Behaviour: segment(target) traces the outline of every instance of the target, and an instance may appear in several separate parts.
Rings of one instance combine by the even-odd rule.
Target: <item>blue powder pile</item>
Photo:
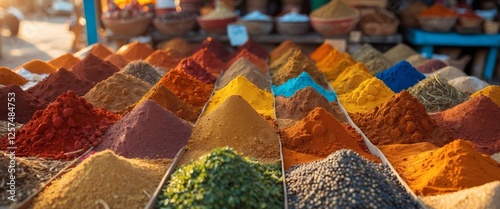
[[[383,81],[393,92],[397,93],[408,88],[413,86],[421,80],[427,78],[423,74],[419,72],[407,61],[404,60],[399,62],[390,68],[379,73],[375,76]]]
[[[298,91],[307,87],[311,87],[314,89],[328,100],[328,102],[332,102],[336,100],[336,95],[334,91],[327,90],[322,87],[313,80],[307,72],[302,72],[298,77],[291,79],[279,86],[272,85],[272,89],[275,96],[283,96],[287,98],[291,97]]]

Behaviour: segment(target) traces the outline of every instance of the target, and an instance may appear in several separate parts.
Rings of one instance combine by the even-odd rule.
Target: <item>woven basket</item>
[[[142,18],[128,19],[109,19],[103,18],[102,21],[105,27],[115,34],[117,35],[132,36],[137,36],[142,34],[145,33],[152,20],[152,17],[140,17]]]

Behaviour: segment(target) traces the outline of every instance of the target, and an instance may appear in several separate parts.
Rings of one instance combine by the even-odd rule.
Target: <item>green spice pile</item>
[[[164,209],[171,208],[283,208],[284,203],[284,199],[281,169],[280,164],[261,164],[243,157],[239,154],[235,153],[231,148],[216,148],[212,152],[189,164],[178,169],[172,176],[170,182],[166,184],[155,207]]]

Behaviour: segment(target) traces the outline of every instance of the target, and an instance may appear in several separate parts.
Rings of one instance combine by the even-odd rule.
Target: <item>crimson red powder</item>
[[[224,61],[228,59],[230,55],[230,53],[221,43],[210,37],[208,37],[198,46],[195,49],[193,54],[202,49],[205,48],[207,49],[214,54],[215,54],[215,56]]]
[[[95,108],[82,97],[78,97],[74,91],[69,91],[60,96],[44,110],[40,110],[35,113],[32,119],[19,130],[16,134],[15,146],[17,147],[16,156],[38,156],[44,158],[49,158],[65,160],[71,159],[80,155],[92,146],[96,146],[101,140],[108,127],[118,120],[120,116],[103,109]],[[7,150],[8,141],[5,137],[0,140],[0,150]]]
[[[254,41],[250,39],[247,42],[241,46],[233,53],[231,58],[237,55],[241,50],[245,49],[249,51],[251,53],[255,55],[264,60],[266,60],[269,56],[269,55],[268,51],[259,44]]]
[[[16,85],[11,85],[0,88],[0,106],[6,108],[0,108],[0,120],[7,121],[8,119],[8,103],[7,105],[8,99],[8,94],[13,92],[15,101],[11,102],[15,105],[15,122],[24,124],[28,122],[32,117],[34,113],[38,110],[43,109],[49,105],[45,101],[37,99],[24,91],[20,87]]]
[[[72,90],[79,96],[85,95],[93,86],[91,82],[85,79],[79,77],[73,73],[63,68],[61,69],[40,82],[36,85],[26,90],[26,92],[38,99],[43,100],[50,103],[55,100],[58,96],[67,91]]]
[[[178,64],[176,68],[182,69],[190,75],[201,81],[205,83],[211,84],[215,84],[216,78],[209,73],[208,72],[208,71],[192,58],[185,58]]]
[[[117,67],[108,61],[104,61],[97,57],[89,53],[85,58],[72,68],[72,70],[75,74],[92,82],[96,83],[106,79],[120,70]]]

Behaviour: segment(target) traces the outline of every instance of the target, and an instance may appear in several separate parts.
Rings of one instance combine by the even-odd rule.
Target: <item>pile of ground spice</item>
[[[151,54],[155,51],[150,45],[142,43],[141,43],[137,41],[130,43],[123,46],[118,49],[116,53],[121,55],[130,62],[138,60],[143,60],[145,59]]]
[[[421,10],[418,14],[422,16],[440,17],[447,16],[458,16],[458,13],[454,10],[450,8],[448,8],[442,4],[440,3],[436,3],[431,6],[425,9]]]
[[[119,72],[131,75],[144,81],[152,85],[154,85],[159,81],[162,76],[156,72],[156,70],[148,63],[144,61],[140,60],[136,61],[131,62]]]
[[[428,59],[419,54],[415,54],[417,55],[413,55],[405,59],[408,62],[413,66],[417,68],[423,64],[428,61]]]
[[[366,66],[363,63],[359,62],[346,68],[334,81],[330,81],[329,83],[338,95],[347,93],[352,92],[364,81],[369,79],[373,77],[369,72]]]
[[[367,67],[372,75],[375,75],[382,71],[391,67],[392,66],[392,62],[387,59],[380,51],[376,49],[371,45],[367,43],[362,46],[362,47],[352,54],[353,57],[355,61],[364,63]]]
[[[430,59],[432,60],[428,60],[417,67],[416,66],[417,71],[421,72],[422,73],[431,73],[438,70],[443,68],[447,66],[447,64],[442,61],[435,59]]]
[[[9,102],[10,103],[15,105],[15,112],[14,121],[20,123],[24,124],[28,122],[36,111],[43,109],[49,104],[46,101],[37,99],[28,93],[22,90],[19,86],[15,85],[11,85],[0,88],[0,105],[5,108],[0,108],[0,120],[8,121],[9,117],[8,111],[8,107],[13,107],[8,105],[9,97],[10,98],[15,98],[15,101]],[[11,96],[8,95],[11,94]]]
[[[192,126],[190,123],[179,118],[174,114],[163,108],[155,102],[151,100],[147,100],[138,105],[131,111],[110,127],[103,137],[102,142],[94,149],[97,151],[102,151],[107,149],[111,149],[118,155],[128,158],[145,158],[149,159],[166,158],[174,158],[178,151],[187,144],[188,139],[191,134]]]
[[[134,105],[129,107],[130,111],[134,107],[148,100],[152,100],[164,108],[175,114],[180,118],[190,122],[195,123],[202,110],[202,107],[196,107],[189,104],[186,104],[182,101],[171,91],[161,84],[157,84],[151,89]]]
[[[357,10],[354,8],[345,3],[341,0],[333,0],[328,3],[312,11],[311,14],[312,17],[323,18],[331,19],[332,18],[338,18],[354,16],[354,15],[358,14]]]
[[[489,98],[498,105],[500,106],[500,86],[496,85],[491,85],[471,95],[471,98],[473,98],[483,95]]]
[[[33,206],[34,209],[50,208],[94,208],[98,207],[111,208],[141,208],[145,207],[155,190],[172,160],[168,159],[156,160],[128,159],[118,156],[111,151],[107,150],[92,155],[46,188],[34,199]]]
[[[275,96],[283,96],[289,98],[293,96],[296,92],[304,88],[309,87],[313,88],[317,91],[329,101],[327,102],[331,102],[336,100],[336,95],[334,91],[324,88],[317,84],[314,79],[310,77],[310,75],[306,72],[302,72],[297,78],[290,79],[281,85],[278,86],[272,85],[273,92]]]
[[[57,72],[58,68],[57,67],[47,63],[43,61],[38,59],[33,59],[35,60],[27,61],[29,62],[23,64],[17,68],[15,69],[23,68],[28,71],[32,73],[39,74],[52,74],[56,72]]]
[[[442,112],[430,116],[442,128],[449,131],[450,136],[456,139],[464,139],[472,142],[478,151],[490,155],[500,152],[500,107],[487,97],[483,96],[478,96],[452,108]]]
[[[190,104],[197,107],[203,107],[210,97],[214,88],[214,84],[207,84],[200,81],[194,77],[185,72],[184,70],[175,68],[171,70],[163,77],[162,77],[158,83],[164,86],[170,90],[186,104]]]
[[[73,73],[63,68],[57,72],[51,75],[34,86],[26,90],[26,92],[38,99],[43,100],[50,103],[54,101],[57,97],[66,92],[70,90],[74,91],[77,96],[82,96],[86,94],[93,86],[92,82],[85,79],[79,77]]]
[[[398,44],[387,51],[383,54],[385,58],[386,58],[393,64],[395,64],[401,61],[402,60],[404,60],[413,55],[415,55],[419,54],[419,53],[407,45],[403,43],[400,43]]]
[[[290,58],[294,55],[296,51],[300,51],[303,53],[300,49],[292,48],[289,49],[289,50],[282,54],[283,55],[279,57],[270,63],[269,68],[271,74],[273,74],[285,64],[288,62],[289,58]],[[312,60],[311,61],[312,63]]]
[[[267,60],[269,56],[269,54],[265,48],[264,48],[259,44],[251,39],[249,39],[249,40],[239,47],[238,47],[236,51],[233,52],[232,55],[233,56],[237,55],[241,50],[245,49],[251,53],[264,60]]]
[[[459,91],[452,86],[448,84],[446,80],[434,75],[423,80],[418,83],[414,86],[408,89],[409,93],[418,99],[425,107],[427,112],[437,112],[445,110],[453,107],[469,99],[468,95],[464,93]]]
[[[396,145],[389,148],[381,147],[381,149],[391,163],[401,176],[415,192],[418,195],[428,196],[449,193],[472,187],[479,186],[491,182],[500,180],[500,164],[493,160],[488,156],[483,155],[476,151],[471,143],[464,140],[458,139],[440,148],[436,148],[417,153],[413,150],[413,146]]]
[[[269,63],[273,63],[276,60],[282,56],[288,51],[291,49],[297,49],[301,50],[301,47],[296,44],[291,40],[288,39],[282,42],[270,52],[269,57]]]
[[[86,79],[94,83],[94,84],[99,82],[109,77],[120,70],[115,66],[109,62],[103,60],[89,53],[87,56],[71,69],[71,71],[82,78]]]
[[[114,65],[119,69],[121,69],[125,67],[129,63],[123,56],[119,54],[114,53],[104,58],[104,61],[107,61]]]
[[[113,50],[110,48],[101,44],[97,43],[92,46],[93,47],[89,50],[88,54],[91,54],[101,59],[105,59],[108,56],[112,54],[113,54]]]
[[[296,92],[292,97],[288,98],[281,96],[275,97],[276,113],[277,118],[283,118],[296,120],[300,120],[306,116],[310,111],[317,107],[323,108],[324,110],[333,115],[335,111],[325,98],[314,89],[310,87],[307,87]]]
[[[255,55],[251,53],[247,50],[246,49],[242,49],[241,51],[226,63],[226,68],[228,68],[235,62],[241,58],[245,58],[247,59],[259,68],[263,73],[267,74],[268,72],[268,66],[266,62]]]
[[[317,61],[316,65],[321,72],[325,74],[328,81],[333,81],[348,67],[354,64],[355,64],[355,62],[349,54],[344,52],[341,52],[337,50],[334,49],[329,52],[327,56],[326,56],[318,62]]]
[[[69,91],[60,96],[43,111],[40,110],[35,113],[30,121],[22,127],[22,129],[16,132],[16,144],[17,148],[16,153],[17,156],[37,156],[44,158],[62,159],[64,160],[71,159],[80,155],[92,146],[96,146],[101,140],[102,136],[111,124],[118,120],[120,116],[99,108],[94,108],[92,104],[86,102],[84,98],[78,97],[74,91]],[[8,139],[1,139],[0,144],[1,150],[6,150]]]
[[[317,156],[316,155],[301,153],[285,147],[282,147],[283,161],[285,170],[289,170],[292,166],[296,165],[303,164],[323,159],[325,158]]]
[[[204,83],[209,84],[214,84],[217,79],[217,78],[208,72],[206,68],[205,68],[196,61],[193,59],[188,57],[184,59],[177,65],[176,69],[179,69],[184,71],[198,80]]]
[[[115,73],[114,75],[96,84],[84,97],[88,102],[99,108],[103,108],[110,111],[118,113],[123,112],[129,105],[133,104],[142,98],[146,92],[148,92],[152,87],[152,85],[137,78],[131,75],[126,74],[122,73]]]
[[[214,77],[218,77],[221,73],[226,67],[225,63],[220,60],[217,56],[206,48],[204,48],[199,50],[191,56],[189,57],[191,58],[197,62],[202,66]]]
[[[274,105],[274,98],[271,92],[266,90],[260,89],[243,76],[238,76],[230,82],[224,87],[214,92],[205,110],[204,115],[209,114],[214,110],[226,100],[233,95],[239,95],[249,103],[257,112],[265,117],[275,118]]]
[[[152,65],[160,68],[167,72],[178,64],[184,56],[178,52],[172,49],[160,50],[162,49],[158,50],[157,50],[148,56],[144,61],[147,62]]]
[[[216,89],[220,89],[224,87],[231,81],[237,77],[242,76],[262,90],[266,90],[271,91],[271,85],[269,76],[262,73],[259,68],[252,63],[246,58],[240,58],[239,60],[233,63],[229,69],[224,72],[218,79]]]
[[[334,50],[333,46],[328,43],[325,42],[322,44],[317,48],[310,54],[310,57],[313,61],[318,62],[324,58],[326,56],[327,56],[330,51]]]
[[[202,116],[195,125],[187,146],[188,150],[181,160],[180,164],[187,164],[189,161],[197,159],[201,156],[212,151],[214,148],[227,146],[244,155],[244,156],[253,158],[263,163],[274,163],[280,159],[279,142],[277,130],[272,126],[263,118],[241,97],[237,95],[233,95],[227,99],[209,114]]]
[[[459,77],[449,80],[448,83],[460,91],[468,94],[472,94],[485,88],[490,85],[486,82],[474,76],[466,76],[464,77]]]
[[[180,38],[173,38],[168,41],[158,44],[157,49],[168,50],[168,49],[177,51],[178,52],[184,56],[182,57],[186,57],[191,55],[193,51],[193,47],[191,45],[187,40]]]
[[[4,67],[0,67],[0,85],[15,85],[22,86],[28,82],[25,78],[17,74],[9,69]]]
[[[455,67],[451,66],[448,66],[433,72],[428,75],[429,76],[435,74],[439,76],[444,79],[451,80],[455,78],[460,77],[467,76],[467,74],[460,70]]]
[[[411,144],[421,142],[430,142],[438,146],[442,146],[449,142],[451,139],[444,130],[437,125],[435,120],[429,117],[426,112],[424,107],[419,101],[406,91],[403,91],[393,96],[379,107],[366,113],[354,114],[352,119],[359,127],[373,144],[377,145],[398,144]]]
[[[475,209],[494,208],[500,205],[500,181],[495,181],[483,185],[461,190],[456,192],[440,195],[423,197],[421,199],[429,209],[449,209],[462,208]]]
[[[314,109],[304,118],[297,124],[291,127],[281,131],[281,136],[283,147],[302,153],[314,155],[323,158],[338,150],[345,148],[353,150],[366,158],[376,162],[381,162],[376,157],[366,152],[359,146],[357,142],[339,121],[332,115],[322,108],[318,107]],[[286,156],[284,156],[285,163],[287,161]]]
[[[204,48],[206,48],[211,52],[217,56],[215,57],[217,57],[223,61],[227,60],[229,58],[230,54],[230,53],[226,48],[226,47],[216,40],[210,37],[207,37],[202,43],[193,50],[194,52],[193,54],[200,50]]]
[[[68,53],[62,55],[47,62],[49,64],[56,67],[58,69],[63,68],[67,69],[71,69],[74,66],[80,62],[80,59],[76,57],[72,54]]]
[[[350,92],[343,94],[339,95],[338,99],[348,113],[352,114],[355,113],[365,113],[370,111],[374,109],[382,104],[395,94],[379,79],[375,77],[373,77],[364,81],[355,89]]]
[[[376,75],[376,77],[383,81],[393,92],[397,93],[408,88],[413,86],[422,80],[426,78],[423,74],[419,72],[408,62],[403,60],[388,69],[383,71]]]
[[[328,89],[328,84],[325,77],[316,67],[314,61],[311,60],[299,50],[293,49],[293,54],[284,65],[283,65],[274,73],[272,77],[273,85],[280,85],[292,78],[298,77],[302,72],[307,72],[315,81],[317,83],[323,87]]]

